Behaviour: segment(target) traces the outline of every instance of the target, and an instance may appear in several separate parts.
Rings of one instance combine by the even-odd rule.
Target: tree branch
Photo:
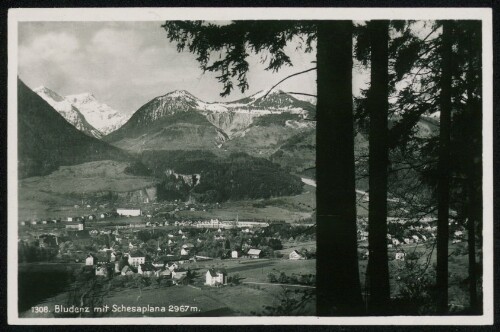
[[[317,98],[317,95],[309,94],[305,93],[293,92],[284,92],[284,94],[293,94],[300,95],[309,96]]]
[[[314,67],[303,71],[292,74],[279,81],[279,82],[270,88],[264,96],[263,99],[265,99],[270,92],[277,86],[286,80],[292,77],[309,72],[317,69],[317,67]]]

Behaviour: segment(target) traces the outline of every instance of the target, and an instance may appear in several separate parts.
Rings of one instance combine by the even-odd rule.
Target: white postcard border
[[[494,252],[493,235],[493,69],[492,12],[490,8],[221,8],[45,8],[15,8],[8,11],[8,147],[7,151],[8,161],[8,296],[7,311],[9,324],[22,325],[148,325],[156,324],[175,325],[183,324],[199,325],[348,325],[493,325],[494,310],[493,297],[493,256]],[[296,20],[349,20],[394,19],[433,20],[439,19],[482,20],[483,62],[483,254],[483,316],[413,316],[367,317],[222,317],[179,318],[175,317],[151,318],[19,318],[17,307],[18,298],[17,267],[18,258],[17,247],[18,228],[17,217],[18,213],[17,190],[17,80],[18,22],[37,21],[153,21],[176,20],[277,20],[281,19]]]

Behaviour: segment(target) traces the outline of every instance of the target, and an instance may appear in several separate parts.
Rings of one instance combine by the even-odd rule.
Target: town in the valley
[[[483,313],[482,126],[480,45],[463,42],[469,37],[441,43],[445,24],[456,24],[457,35],[481,37],[481,25],[472,22],[424,21],[331,23],[318,25],[312,21],[221,22],[175,21],[74,22],[19,22],[17,89],[17,129],[13,138],[17,169],[17,188],[9,212],[9,245],[9,268],[16,268],[17,283],[13,285],[19,318],[222,316],[325,316],[471,314]],[[377,51],[382,70],[375,72],[370,48],[380,44],[379,40],[391,40],[389,50]],[[454,73],[439,52],[444,44],[463,72]],[[337,45],[317,54],[316,46],[327,34],[347,43],[343,47],[323,40],[322,45]],[[470,84],[442,85],[455,79],[470,76]],[[467,96],[467,103],[452,101],[450,96]],[[346,71],[340,79],[327,78],[338,70]],[[383,22],[386,35],[373,39]],[[236,37],[220,44],[217,34]],[[330,219],[340,226],[322,229]],[[446,81],[437,74],[449,71]],[[332,63],[329,53],[339,55]],[[337,26],[333,34],[324,29]]]
[[[315,267],[316,263],[315,224],[311,219],[291,223],[269,220],[241,220],[237,214],[233,220],[181,218],[176,213],[200,210],[217,209],[218,205],[180,202],[145,203],[141,205],[110,208],[106,205],[83,204],[73,206],[73,211],[88,212],[65,217],[22,220],[19,224],[19,259],[21,271],[37,273],[33,266],[42,265],[41,269],[63,269],[69,282],[53,297],[40,302],[55,306],[68,302],[75,287],[89,287],[89,280],[107,286],[99,301],[91,305],[123,306],[127,308],[138,305],[165,306],[165,300],[158,295],[163,293],[176,301],[169,301],[172,310],[162,315],[218,315],[222,312],[226,314],[267,314],[270,307],[279,308],[279,301],[300,301],[303,296],[306,303],[301,309],[314,311]],[[428,242],[435,237],[436,227],[431,217],[412,220],[393,218],[389,219],[388,250],[393,268],[404,268],[405,256],[427,250]],[[358,237],[361,274],[368,258],[366,218],[358,217]],[[87,316],[131,314],[131,311],[108,311],[104,313],[91,310]],[[49,311],[46,316],[85,315],[81,312],[63,312],[59,309],[54,313]],[[453,243],[460,244],[463,239],[463,230],[456,226]],[[236,295],[245,296],[249,302],[241,302]],[[35,315],[30,308],[25,308],[27,316]],[[161,316],[163,312],[148,313]],[[191,309],[179,310],[183,305]],[[78,301],[71,305],[80,305]]]
[[[266,305],[273,306],[279,293],[297,289],[305,291],[309,302],[301,309],[314,311],[315,265],[316,251],[314,223],[309,219],[291,223],[279,221],[241,220],[237,214],[233,220],[180,218],[175,213],[207,209],[216,209],[220,204],[200,204],[180,202],[145,203],[141,205],[109,208],[107,204],[95,205],[90,202],[68,207],[69,211],[79,211],[79,215],[21,220],[19,224],[19,245],[18,249],[20,274],[26,276],[32,273],[34,278],[52,271],[61,284],[51,297],[40,297],[39,302],[26,303],[24,314],[28,317],[93,316],[104,313],[74,309],[81,305],[80,300],[71,302],[71,297],[76,287],[91,290],[93,281],[108,287],[105,293],[100,295],[103,305],[127,307],[141,305],[137,298],[140,293],[144,305],[155,306],[154,298],[164,291],[172,310],[162,315],[217,315],[221,312],[228,314],[266,314]],[[248,296],[250,303],[240,303],[235,294]],[[41,306],[48,306],[52,309],[44,313],[32,311]],[[107,315],[134,314],[127,310],[114,312],[110,310]],[[159,298],[157,305],[166,306],[165,298]],[[92,308],[98,304],[90,302]],[[182,305],[191,308],[183,310]],[[65,312],[62,307],[71,309]],[[145,297],[149,291],[152,296]]]

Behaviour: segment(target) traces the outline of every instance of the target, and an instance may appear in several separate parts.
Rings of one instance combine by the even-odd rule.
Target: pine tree
[[[352,87],[352,23],[348,21],[332,21],[318,23],[318,37],[317,54],[318,66],[317,141],[317,231],[318,265],[326,267],[322,270],[320,266],[317,282],[320,290],[318,294],[318,315],[342,315],[359,314],[362,310],[362,304],[357,257],[356,211],[355,177],[354,166],[354,143],[352,101],[351,93]],[[321,71],[320,63],[324,66]]]
[[[442,61],[441,78],[439,83],[441,87],[439,149],[438,174],[437,192],[438,196],[438,213],[437,236],[437,276],[436,283],[438,295],[437,298],[437,307],[438,313],[443,314],[448,311],[448,264],[449,224],[450,192],[450,145],[451,115],[452,101],[451,103],[452,75],[452,21],[443,21],[443,30],[441,50]]]
[[[389,21],[372,21],[367,24],[371,48],[371,74],[370,89],[368,95],[368,103],[370,123],[369,132],[369,193],[370,197],[369,204],[369,262],[368,275],[370,287],[370,294],[368,306],[371,313],[384,313],[387,309],[390,296],[389,275],[387,245],[387,192],[388,170],[388,130],[389,86],[388,63]]]
[[[362,308],[362,302],[357,261],[356,218],[356,202],[354,182],[354,149],[351,81],[352,59],[352,21],[235,21],[223,26],[200,21],[168,21],[163,26],[170,41],[176,42],[178,51],[186,50],[195,54],[202,70],[221,73],[217,78],[223,85],[222,96],[228,95],[236,85],[243,93],[248,87],[246,75],[249,69],[246,59],[250,52],[258,53],[265,51],[271,55],[266,69],[276,71],[283,66],[292,65],[289,57],[283,49],[296,36],[303,37],[303,49],[307,52],[313,51],[313,42],[317,43],[318,50],[316,67],[308,70],[317,70],[318,81],[317,118],[317,144],[318,186],[317,190],[318,248],[318,287],[323,290],[318,294],[318,315],[359,314]],[[221,56],[217,60],[210,62],[214,52]]]

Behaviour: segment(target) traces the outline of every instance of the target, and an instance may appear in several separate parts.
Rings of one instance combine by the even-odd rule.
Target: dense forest
[[[301,40],[296,52],[316,52],[316,60],[311,69],[317,72],[316,144],[318,288],[317,314],[322,316],[343,315],[398,315],[402,302],[419,304],[408,314],[457,314],[451,308],[449,274],[451,225],[461,224],[467,231],[467,263],[462,266],[468,276],[462,282],[468,285],[468,304],[459,310],[461,314],[478,314],[482,312],[481,296],[482,190],[482,130],[481,21],[379,21],[355,22],[347,21],[235,21],[221,26],[214,22],[192,21],[168,21],[163,26],[170,42],[176,43],[178,50],[194,53],[199,61],[201,70],[218,73],[217,78],[222,85],[222,96],[229,95],[235,87],[244,93],[248,88],[247,74],[249,70],[247,59],[250,53],[266,54],[267,70],[278,71],[281,67],[293,65],[284,48],[293,40]],[[427,264],[420,275],[408,273],[405,280],[415,289],[393,296],[388,258],[388,210],[395,210],[390,204],[398,204],[401,218],[413,219],[425,216],[432,219],[437,228],[432,247],[437,252],[435,265]],[[358,249],[357,186],[361,182],[369,193],[368,232],[368,263],[365,288],[361,286]],[[369,85],[353,99],[353,68],[369,74]],[[355,150],[355,140],[361,131],[369,140],[364,154]],[[420,264],[409,255],[406,266]],[[429,294],[417,299],[409,295]]]
[[[208,151],[144,151],[141,156],[142,163],[147,166],[151,173],[163,181],[157,186],[158,198],[162,200],[188,199],[190,196],[200,202],[222,202],[230,200],[265,198],[297,194],[301,192],[303,185],[300,178],[289,173],[276,164],[262,158],[256,158],[244,153],[232,153],[226,157],[220,157]],[[164,172],[172,169],[177,174],[185,175],[189,181],[182,177]],[[135,167],[138,171],[140,166]]]

